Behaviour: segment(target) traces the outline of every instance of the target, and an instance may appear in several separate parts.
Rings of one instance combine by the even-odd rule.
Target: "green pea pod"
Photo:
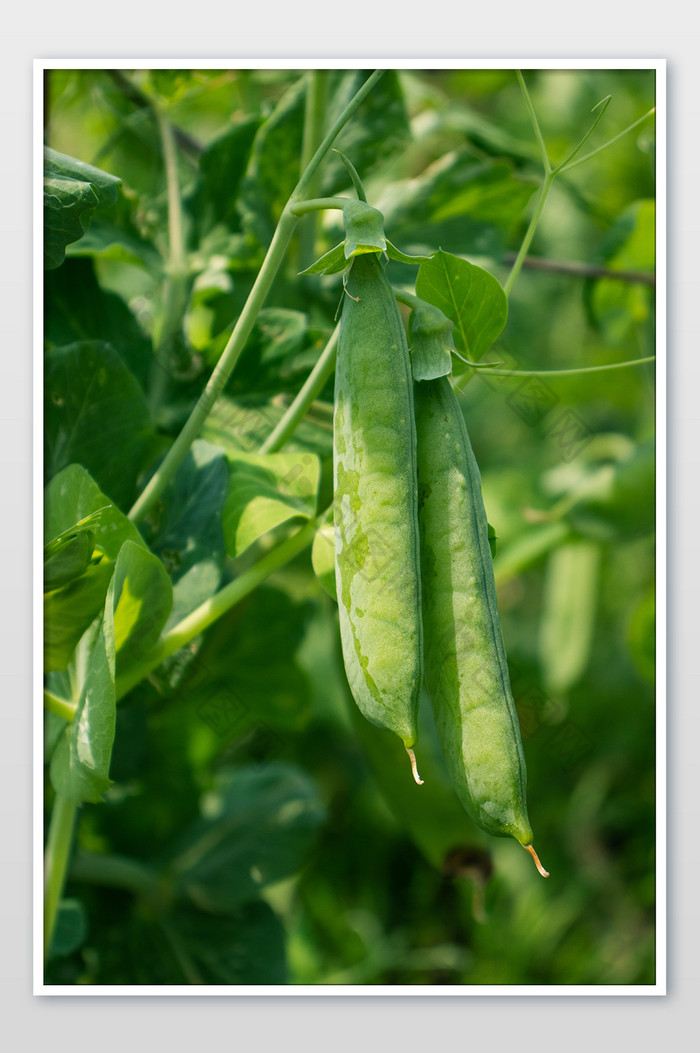
[[[416,738],[417,712],[422,676],[422,642],[419,535],[416,476],[416,446],[412,381],[406,337],[392,290],[376,253],[355,256],[346,283],[346,293],[340,327],[335,386],[334,440],[334,502],[336,581],[344,662],[350,688],[361,712],[369,721],[398,735],[410,753],[415,779],[419,781],[411,748]]]
[[[487,833],[514,837],[531,853],[542,875],[547,876],[534,851],[526,801],[526,768],[499,621],[487,519],[481,494],[480,475],[460,407],[447,378],[416,383],[415,392],[420,508],[426,685],[435,713],[436,727],[455,791],[468,813]]]

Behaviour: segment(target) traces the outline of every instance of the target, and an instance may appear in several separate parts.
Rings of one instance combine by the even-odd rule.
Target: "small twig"
[[[602,266],[573,261],[562,261],[531,256],[526,256],[522,264],[524,268],[587,278],[602,278],[651,286],[655,286],[655,275],[644,272],[620,270],[613,270]],[[516,260],[516,253],[508,253],[504,258],[504,262],[510,265]]]

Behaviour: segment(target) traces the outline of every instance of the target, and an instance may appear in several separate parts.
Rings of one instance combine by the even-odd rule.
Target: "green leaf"
[[[63,587],[46,593],[44,597],[44,667],[46,672],[65,670],[73,657],[78,642],[102,609],[114,568],[110,560],[102,560],[99,564],[92,566],[81,576]]]
[[[57,552],[44,561],[44,593],[49,592],[65,585],[81,575],[87,568],[91,560],[94,549],[94,534],[87,529],[66,539]]]
[[[60,902],[50,947],[47,958],[55,958],[64,957],[72,953],[83,945],[87,937],[88,929],[87,915],[84,906],[78,899],[64,899]]]
[[[116,560],[123,543],[128,540],[145,547],[145,543],[134,525],[104,494],[85,468],[77,464],[71,464],[55,475],[46,488],[44,502],[44,519],[45,539],[49,542],[75,530],[77,524],[88,521],[95,536],[95,542],[112,561]]]
[[[126,931],[110,930],[110,952],[106,962],[107,973],[103,982],[111,984],[180,985],[220,985],[230,987],[241,985],[280,985],[287,982],[284,927],[268,904],[256,899],[225,915],[204,913],[185,904],[176,906],[162,923],[142,913],[132,915]]]
[[[45,671],[65,669],[71,660],[78,642],[103,607],[116,559],[123,544],[128,541],[145,548],[144,542],[136,529],[126,517],[100,490],[84,468],[78,465],[70,465],[52,479],[45,491],[44,510],[45,536],[49,544],[74,533],[79,524],[89,524],[96,546],[105,554],[100,562],[90,566],[79,578],[45,596],[44,621]]]
[[[284,207],[299,178],[299,159],[301,152],[305,89],[305,79],[301,76],[285,93],[273,111],[262,124],[256,134],[245,175],[241,183],[238,205],[244,228],[252,233],[263,246],[269,245]]]
[[[385,219],[385,226],[395,240],[405,245],[426,246],[447,245],[452,252],[473,255],[501,255],[505,241],[522,218],[523,211],[537,187],[537,182],[521,177],[507,164],[478,161],[470,150],[461,150],[445,155],[420,174],[408,180],[394,182],[382,195],[380,203]]]
[[[333,523],[323,525],[317,532],[314,539],[311,556],[313,569],[323,589],[333,600],[337,600],[335,572],[335,540]]]
[[[499,282],[488,272],[460,258],[439,250],[430,262],[420,265],[416,283],[417,295],[440,309],[454,324],[454,336],[456,348],[472,361],[476,361],[483,356],[506,325],[508,308],[507,299]]]
[[[224,395],[218,399],[202,430],[202,436],[210,442],[222,447],[228,455],[237,456],[240,452],[251,453],[256,451],[280,421],[285,410],[277,399],[262,403],[234,399]],[[313,452],[328,457],[332,452],[332,426],[329,422],[324,429],[303,419],[298,426],[291,441],[287,445],[288,450],[294,449]]]
[[[177,472],[173,483],[164,494],[156,513],[157,523],[149,537],[150,548],[163,560],[173,584],[172,610],[165,627],[166,631],[212,595],[219,588],[225,555],[222,525],[222,511],[228,489],[229,473],[225,455],[222,449],[203,440],[196,440]]]
[[[418,265],[422,263],[430,262],[436,254],[424,255],[406,254],[400,250],[387,239],[386,243],[387,247],[387,254],[389,258],[397,262],[405,263],[411,265]]]
[[[613,464],[603,465],[581,483],[580,495],[572,504],[566,516],[567,521],[582,536],[605,542],[627,540],[652,533],[655,525],[655,443],[650,440],[639,446],[628,456]]]
[[[240,218],[237,207],[238,192],[249,158],[254,139],[262,121],[255,116],[238,121],[206,146],[200,157],[197,181],[186,203],[195,220],[200,238],[217,225],[223,225],[228,231],[240,228]]]
[[[265,744],[266,751],[281,746],[287,733],[305,727],[311,716],[308,682],[296,657],[302,643],[311,605],[305,602],[296,602],[279,589],[262,585],[246,602],[233,609],[210,627],[178,686],[179,693],[186,698],[188,707],[223,742],[237,741],[258,731],[264,740],[270,735],[280,740]]]
[[[648,322],[654,308],[654,288],[643,284],[604,278],[587,283],[586,297],[589,314],[597,328],[603,331],[609,341],[620,344],[631,331]],[[653,275],[655,266],[655,201],[646,199],[636,202],[621,215],[611,229],[598,255],[599,262],[611,270],[623,270]]]
[[[81,464],[118,505],[127,507],[136,495],[138,474],[155,438],[149,410],[144,394],[116,351],[106,344],[90,341],[53,349],[45,357],[45,475],[50,478],[70,463]]]
[[[127,540],[122,547],[115,565],[113,583],[114,617],[114,642],[116,658],[120,673],[130,665],[139,661],[151,650],[157,641],[170,613],[173,593],[171,582],[161,561],[146,549]]]
[[[180,894],[186,896],[200,910],[224,913],[234,910],[241,904],[257,898],[262,889],[296,873],[307,859],[318,829],[325,818],[325,809],[312,782],[300,771],[291,765],[271,762],[260,768],[244,768],[221,773],[216,787],[206,800],[206,814],[195,821],[181,839],[171,865]]]
[[[227,553],[233,557],[239,556],[259,538],[275,527],[297,517],[310,518],[315,514],[320,472],[319,458],[311,453],[241,454],[229,454],[230,481],[223,514],[223,527]]]
[[[323,255],[306,269],[300,272],[301,275],[320,274],[334,274],[344,270],[347,265],[345,253],[345,240],[335,246]]]
[[[67,259],[61,268],[46,273],[44,281],[45,324],[44,335],[47,350],[87,340],[99,340],[109,344],[120,355],[145,391],[149,382],[152,362],[152,348],[150,339],[144,333],[131,310],[120,296],[103,290],[97,281],[94,262],[90,259]]]
[[[354,167],[367,178],[387,161],[392,162],[410,140],[411,133],[400,71],[386,70],[362,105],[359,115],[344,127],[333,145],[352,160]],[[373,70],[346,70],[328,72],[327,97],[329,101],[326,127],[330,126],[342,110],[371,74]],[[336,194],[348,187],[348,174],[338,152],[331,152],[326,158],[322,167],[320,191],[323,197]]]
[[[115,688],[114,595],[113,581],[108,589],[103,616],[81,642],[77,671],[79,678],[79,699],[75,719],[65,730],[52,756],[50,766],[51,781],[55,791],[74,801],[97,803],[110,785],[109,768],[114,735],[116,712]]]
[[[44,147],[44,217],[45,269],[59,267],[65,256],[65,246],[83,237],[94,211],[100,206],[108,206],[116,202],[120,179],[83,162]]]

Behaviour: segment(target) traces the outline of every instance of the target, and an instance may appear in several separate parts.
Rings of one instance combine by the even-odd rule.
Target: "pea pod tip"
[[[544,869],[534,848],[531,844],[522,845],[528,853],[531,855],[533,859],[538,871],[542,877],[547,878],[550,876],[549,872]]]
[[[417,763],[414,751],[409,745],[405,745],[405,748],[411,763],[411,768],[414,780],[419,785],[423,785],[424,781],[420,776],[417,769]]]

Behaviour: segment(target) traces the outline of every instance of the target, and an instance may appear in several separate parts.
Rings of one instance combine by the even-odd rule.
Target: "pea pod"
[[[426,687],[434,708],[438,733],[455,791],[469,814],[488,833],[516,838],[532,855],[541,873],[546,875],[534,851],[526,801],[526,768],[499,622],[487,520],[481,493],[480,475],[459,404],[446,377],[415,384],[422,565]]]
[[[346,284],[346,293],[341,320],[335,384],[334,451],[336,581],[343,655],[349,685],[358,707],[369,721],[398,735],[409,752],[416,781],[420,782],[411,748],[416,740],[417,710],[422,678],[422,640],[418,511],[416,477],[416,446],[412,381],[407,341],[394,296],[377,253],[354,256]]]

